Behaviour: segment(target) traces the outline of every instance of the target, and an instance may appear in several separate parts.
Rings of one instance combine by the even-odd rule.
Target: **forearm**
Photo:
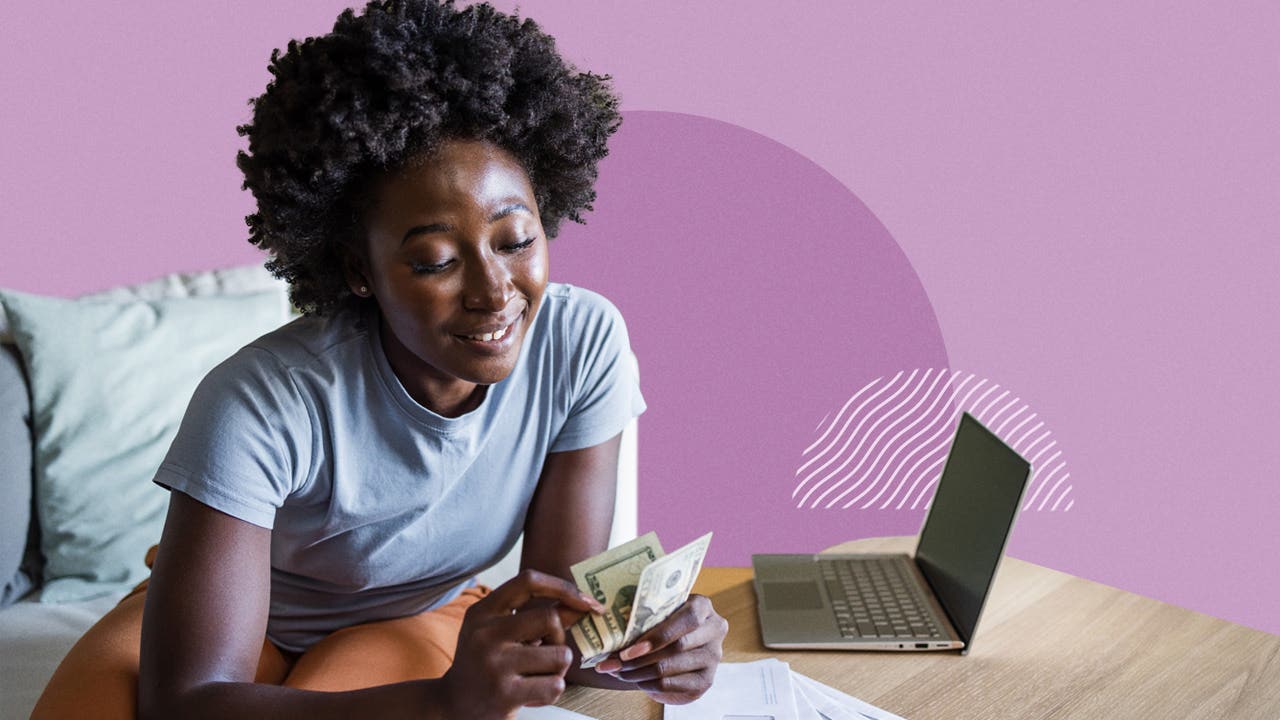
[[[173,699],[166,707],[140,705],[139,717],[145,720],[182,717],[197,720],[228,718],[265,717],[282,720],[321,720],[366,717],[390,720],[453,720],[470,716],[465,710],[455,715],[450,715],[450,701],[443,680],[418,680],[352,691],[326,692],[255,683],[229,682],[207,683]]]

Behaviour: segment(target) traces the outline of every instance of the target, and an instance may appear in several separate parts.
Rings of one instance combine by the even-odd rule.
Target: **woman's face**
[[[366,216],[367,250],[365,258],[355,258],[347,273],[354,292],[365,286],[381,308],[384,350],[401,383],[417,401],[441,414],[454,415],[471,410],[483,396],[476,386],[496,383],[511,374],[546,287],[548,268],[547,244],[528,177],[515,159],[499,147],[482,141],[448,141],[429,160],[383,180],[375,191],[374,201]]]

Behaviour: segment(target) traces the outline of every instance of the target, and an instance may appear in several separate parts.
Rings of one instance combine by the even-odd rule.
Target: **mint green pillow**
[[[120,301],[58,299],[0,290],[0,300],[29,373],[35,441],[35,492],[45,561],[42,602],[72,602],[127,589],[148,575],[143,560],[147,548],[159,540],[168,501],[168,492],[150,482],[171,442],[197,384],[206,373],[245,344],[288,321],[288,305],[283,288],[255,294]]]

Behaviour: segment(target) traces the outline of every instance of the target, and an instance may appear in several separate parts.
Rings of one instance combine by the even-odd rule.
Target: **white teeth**
[[[498,340],[505,336],[506,333],[509,328],[504,328],[496,332],[482,334],[484,335],[466,336],[471,339],[489,342],[487,341]]]

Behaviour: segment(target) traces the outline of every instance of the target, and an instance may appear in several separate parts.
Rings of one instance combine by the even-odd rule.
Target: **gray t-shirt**
[[[447,603],[472,582],[473,575],[503,558],[519,535],[547,453],[591,447],[614,436],[645,409],[624,323],[616,308],[598,293],[554,282],[547,289],[511,376],[489,387],[481,406],[457,418],[442,417],[414,401],[395,377],[381,347],[376,314],[347,309],[324,318],[304,317],[255,341],[213,370],[199,385],[155,482],[247,522],[272,529],[269,638],[285,649],[299,652],[333,631],[353,624],[414,614]]]

